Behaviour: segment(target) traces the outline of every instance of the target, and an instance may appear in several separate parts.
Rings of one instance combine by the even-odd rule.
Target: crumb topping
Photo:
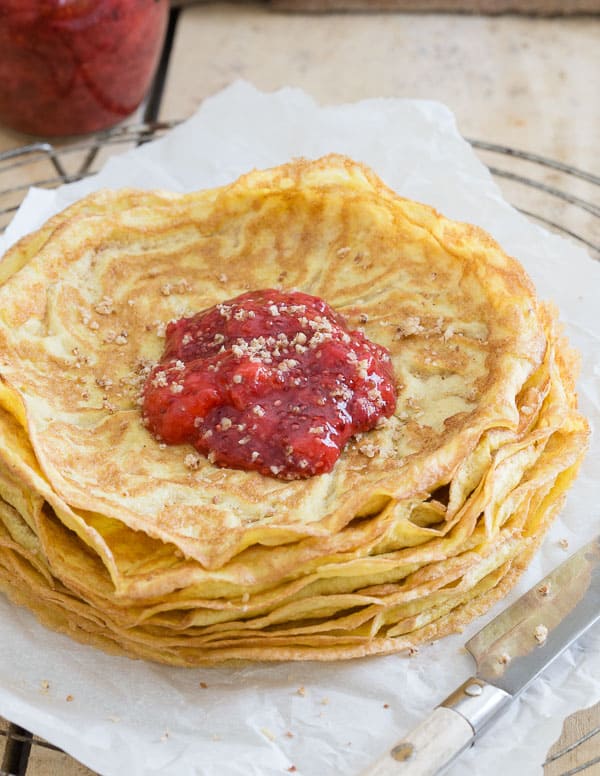
[[[548,629],[545,625],[541,624],[537,625],[534,631],[534,637],[538,644],[542,645],[546,641],[548,634]]]

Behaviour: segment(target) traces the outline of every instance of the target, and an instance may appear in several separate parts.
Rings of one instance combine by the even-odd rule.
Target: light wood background
[[[421,12],[425,11],[438,12],[475,12],[489,14],[522,13],[541,15],[565,15],[600,12],[600,0],[271,0],[272,8],[299,11],[323,12],[333,10],[400,11]]]

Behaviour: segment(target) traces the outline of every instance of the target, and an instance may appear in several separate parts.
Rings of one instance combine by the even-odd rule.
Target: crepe
[[[406,649],[459,628],[509,590],[541,539],[581,461],[589,430],[576,408],[574,383],[578,361],[558,330],[555,310],[539,301],[522,267],[477,227],[449,221],[429,207],[400,198],[364,166],[334,154],[314,162],[299,160],[272,170],[252,172],[227,187],[184,195],[127,190],[94,194],[73,205],[12,248],[0,264],[0,585],[15,602],[29,606],[45,624],[110,651],[183,665],[238,659],[333,659]],[[255,288],[297,289],[321,297],[391,354],[398,398],[394,416],[381,427],[351,440],[330,473],[291,483],[252,472],[217,467],[186,445],[162,445],[142,424],[139,388],[164,349],[165,325]]]

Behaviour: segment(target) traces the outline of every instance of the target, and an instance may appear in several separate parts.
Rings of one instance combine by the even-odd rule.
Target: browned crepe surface
[[[4,589],[52,625],[81,639],[163,661],[186,664],[240,657],[273,659],[351,656],[399,649],[457,628],[502,594],[544,532],[585,449],[588,428],[574,406],[576,360],[557,331],[554,312],[539,303],[524,270],[479,229],[447,220],[430,208],[396,196],[367,169],[341,156],[251,173],[225,188],[186,195],[136,191],[100,192],[77,203],[11,249],[0,266],[0,491],[5,538],[0,544]],[[165,323],[253,288],[296,288],[322,297],[391,353],[398,386],[397,412],[385,426],[348,444],[332,473],[304,481],[284,482],[255,473],[216,468],[204,459],[196,470],[186,467],[187,446],[161,446],[142,425],[138,397],[145,370],[163,352]]]

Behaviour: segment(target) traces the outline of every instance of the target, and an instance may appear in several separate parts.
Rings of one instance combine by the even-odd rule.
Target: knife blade
[[[380,760],[364,772],[363,776],[435,776],[476,740],[508,705],[521,693],[571,644],[600,618],[600,535],[560,565],[478,632],[465,646],[476,661],[476,673],[454,691],[416,728],[401,741],[386,752]]]

